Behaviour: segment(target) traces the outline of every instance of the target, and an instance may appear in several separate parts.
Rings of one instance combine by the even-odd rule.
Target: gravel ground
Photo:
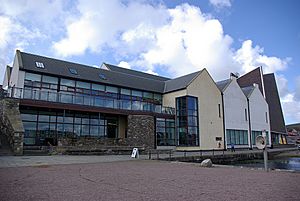
[[[226,200],[230,201],[234,200],[247,200],[264,201],[268,200],[277,201],[295,201],[300,199],[300,173],[271,171],[267,173],[261,170],[257,170],[242,168],[225,167],[203,168],[198,164],[155,161],[138,160],[136,161],[122,161],[101,163],[87,164],[51,165],[45,165],[26,167],[12,167],[0,168],[0,201],[36,200],[40,201],[45,200],[78,200],[82,201],[89,200],[128,200],[132,201],[149,200],[161,200],[165,201],[170,200]]]

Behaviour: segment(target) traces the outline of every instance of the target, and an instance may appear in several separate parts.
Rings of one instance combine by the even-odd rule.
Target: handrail
[[[108,97],[92,95],[64,93],[65,92],[55,92],[21,88],[13,87],[8,90],[8,97],[23,99],[39,100],[52,102],[67,103],[92,106],[103,107],[117,109],[137,111],[147,111],[157,113],[175,115],[175,109],[171,107],[166,107],[143,101],[133,100],[129,100],[117,99]]]

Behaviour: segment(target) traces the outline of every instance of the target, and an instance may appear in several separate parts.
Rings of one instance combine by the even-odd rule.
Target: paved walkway
[[[13,167],[34,166],[50,165],[67,164],[74,164],[93,163],[112,162],[117,161],[121,161],[138,160],[133,158],[132,159],[130,155],[104,155],[100,156],[92,155],[91,156],[87,155],[82,156],[62,155],[54,155],[50,156],[0,156],[0,168],[7,167]],[[140,159],[146,159],[146,156],[141,156]]]
[[[46,200],[61,201],[92,201],[96,200],[141,201],[146,200],[161,201],[180,201],[209,200],[228,201],[232,200],[237,201],[294,201],[299,200],[300,194],[300,174],[288,172],[279,172],[275,171],[267,172],[260,170],[253,170],[246,168],[231,168],[225,167],[201,168],[199,164],[146,160],[137,160],[133,161],[122,161],[91,164],[51,165],[24,167],[4,168],[0,168],[0,200],[11,201],[41,201]],[[55,156],[56,159],[60,157]]]
[[[147,155],[140,155],[139,159],[130,158],[132,157],[129,155],[83,155],[79,156],[69,155],[53,155],[51,156],[0,156],[0,168],[7,167],[12,167],[35,166],[49,165],[64,164],[74,164],[93,163],[112,162],[116,161],[120,161],[141,160],[147,159],[150,157]],[[185,155],[188,156],[199,156],[200,153],[204,156],[209,156],[214,154],[217,155],[222,155],[223,151],[214,152],[210,151],[210,152],[207,151],[202,153],[198,152],[174,152],[171,157],[181,157]],[[227,155],[245,153],[254,153],[261,152],[261,150],[240,150],[242,151],[237,151],[233,153],[229,151],[225,151],[224,154]],[[288,151],[297,150],[294,148],[283,148],[281,149],[270,149],[269,152],[280,151]],[[159,158],[170,158],[169,154],[159,154]],[[157,156],[157,154],[153,154],[152,157],[154,160]]]

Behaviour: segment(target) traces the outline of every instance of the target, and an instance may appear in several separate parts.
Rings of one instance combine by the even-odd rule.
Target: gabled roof
[[[175,91],[186,88],[197,76],[197,75],[201,73],[203,71],[199,71],[183,76],[170,80],[169,80],[165,82],[165,87],[164,92],[166,93],[170,92]]]
[[[225,80],[224,80],[217,82],[216,83],[217,86],[221,92],[224,92],[227,86],[230,84],[231,80],[232,79],[227,79]]]
[[[69,62],[51,58],[45,57],[17,51],[17,57],[22,61],[19,61],[20,65],[20,69],[34,72],[38,72],[46,74],[55,75],[59,75],[63,77],[73,78],[83,80],[112,85],[142,90],[150,91],[154,92],[163,93],[165,82],[157,79],[150,79],[151,76],[138,76],[133,73],[129,74],[122,73],[120,72],[101,69],[85,65]],[[35,62],[40,62],[44,64],[44,68],[37,68]],[[71,74],[69,68],[75,69],[77,71],[77,75]],[[101,75],[101,79],[99,75]]]
[[[171,79],[164,77],[150,74],[134,70],[130,69],[128,69],[113,65],[105,63],[102,64],[106,66],[105,67],[112,71],[122,73],[145,78],[157,80],[162,81],[166,81]]]
[[[257,68],[245,74],[237,79],[237,81],[241,88],[242,87],[246,87],[251,85],[255,83],[258,84],[259,88],[259,89],[263,95],[265,94],[264,89],[263,82],[262,78],[263,79],[262,75],[263,75],[262,69],[261,67],[257,67]]]
[[[255,88],[255,86],[247,86],[249,87],[245,87],[241,88],[246,97],[249,98],[254,90]]]

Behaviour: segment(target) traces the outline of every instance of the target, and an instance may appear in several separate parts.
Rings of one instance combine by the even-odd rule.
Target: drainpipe
[[[226,140],[225,131],[226,133],[225,126],[225,119],[224,104],[224,99],[223,95],[225,95],[221,92],[222,103],[222,107],[223,119],[222,117],[223,121],[223,131],[224,145],[224,150],[225,152],[227,148],[226,144]]]
[[[250,108],[249,99],[247,98],[248,111],[248,115],[249,127],[249,133],[250,137],[249,135],[250,139],[250,150],[254,149],[252,147],[252,134],[251,125],[250,112]]]

